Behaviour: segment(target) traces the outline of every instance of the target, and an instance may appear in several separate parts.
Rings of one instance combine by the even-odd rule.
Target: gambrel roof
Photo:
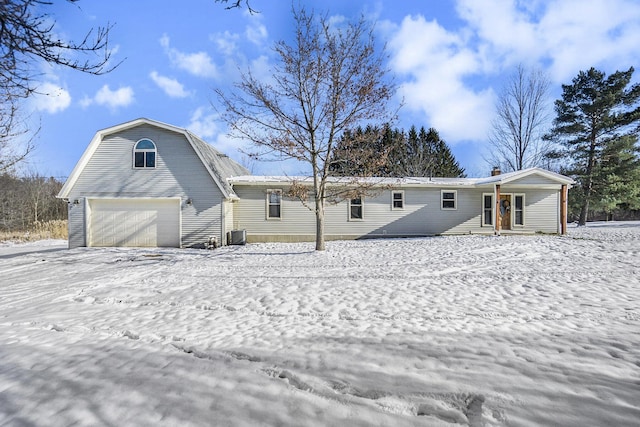
[[[58,195],[59,199],[68,197],[74,185],[101,142],[106,136],[144,125],[148,125],[180,134],[185,137],[226,199],[233,199],[237,198],[227,178],[237,175],[247,175],[249,171],[224,154],[218,151],[210,145],[184,128],[178,127],[146,118],[141,118],[104,129],[96,132],[89,145],[76,165]]]

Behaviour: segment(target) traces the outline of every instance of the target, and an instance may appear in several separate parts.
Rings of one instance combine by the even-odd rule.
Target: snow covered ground
[[[569,236],[438,237],[434,238],[329,242],[327,252],[315,253],[312,244],[256,244],[221,248],[213,251],[166,249],[66,249],[66,241],[47,241],[25,244],[0,244],[0,426],[156,426],[263,425],[310,426],[497,425],[628,426],[640,424],[640,222],[599,224],[570,229]]]

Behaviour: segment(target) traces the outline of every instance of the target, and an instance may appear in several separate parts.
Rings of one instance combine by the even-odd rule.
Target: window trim
[[[482,211],[481,222],[481,227],[489,227],[493,228],[495,221],[495,205],[494,201],[495,195],[494,193],[482,193],[482,208],[481,213]],[[486,197],[491,197],[490,208],[485,207]],[[487,215],[485,215],[489,212],[490,223],[488,224],[485,222]]]
[[[282,220],[283,212],[282,201],[282,197],[283,193],[282,189],[266,189],[265,208],[265,216],[266,220],[274,221],[275,220]],[[271,206],[279,206],[279,216],[270,216],[270,210]],[[271,203],[271,194],[278,194],[279,198],[278,203]]]
[[[157,165],[157,157],[158,159],[157,150],[157,146],[154,141],[149,138],[142,138],[133,145],[132,159],[132,163],[133,169],[139,170],[152,169],[156,169]],[[143,153],[143,166],[136,166],[136,153]],[[147,153],[154,153],[154,166],[147,166]],[[137,148],[139,144],[144,141],[148,141],[153,145],[153,149],[145,148]]]
[[[524,193],[515,193],[511,196],[513,197],[513,201],[512,216],[513,214],[512,222],[512,226],[523,227],[525,226],[525,213],[526,209],[525,201],[526,201]],[[522,207],[520,210],[522,213],[522,223],[520,224],[516,223],[517,216],[516,213],[518,212],[516,199],[519,197],[523,198],[522,199]]]
[[[391,193],[391,210],[404,210],[405,208],[405,191],[403,190],[392,190]],[[401,196],[399,200],[401,204],[401,206],[396,208],[395,203],[396,202],[395,195],[398,194]]]
[[[348,201],[348,220],[351,221],[364,221],[364,196],[359,196],[354,198],[350,198]],[[355,207],[359,206],[360,208],[360,218],[356,218],[352,216],[352,207],[356,206]],[[354,199],[355,200],[360,200],[360,204],[353,204]]]
[[[457,210],[458,205],[457,202],[457,190],[448,190],[442,189],[441,192],[440,202],[440,206],[441,210]],[[450,193],[454,194],[453,199],[445,199],[444,196],[445,193]],[[453,207],[444,207],[444,202],[446,201],[448,202],[453,201]]]

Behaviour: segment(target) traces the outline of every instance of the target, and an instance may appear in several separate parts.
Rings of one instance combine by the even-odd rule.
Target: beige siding
[[[493,234],[493,227],[482,227],[483,194],[492,193],[493,189],[449,188],[457,191],[457,210],[441,210],[441,188],[403,188],[405,196],[405,209],[395,211],[391,206],[391,190],[385,190],[376,195],[364,197],[364,220],[349,220],[349,210],[347,201],[334,205],[327,205],[325,213],[325,234],[327,239],[348,239],[372,237],[399,237],[447,234]],[[263,241],[292,241],[313,240],[315,233],[315,214],[298,201],[282,198],[282,216],[280,220],[266,219],[266,190],[270,189],[287,188],[274,186],[265,187],[244,184],[235,186],[235,190],[241,200],[234,204],[234,227],[247,230],[248,242]],[[557,190],[532,190],[527,188],[505,187],[504,193],[525,194],[525,227],[514,227],[513,232],[557,232],[558,217]]]
[[[440,189],[437,190],[437,194],[433,194],[432,197],[437,197],[437,201],[436,208],[433,212],[429,227],[437,234],[458,234],[481,233],[490,233],[494,231],[490,228],[481,226],[482,203],[482,198],[486,190],[478,189],[463,189],[457,190],[458,204],[457,210],[453,211],[440,209]]]
[[[70,199],[86,196],[95,197],[181,197],[183,201],[191,198],[192,204],[182,203],[182,242],[185,247],[203,244],[210,235],[214,235],[221,239],[222,195],[213,180],[185,137],[180,134],[148,125],[142,125],[104,138],[87,164],[74,186]],[[133,169],[133,148],[135,143],[142,138],[151,139],[157,146],[156,169]]]
[[[344,201],[336,205],[327,205],[325,212],[325,234],[328,239],[338,238],[391,237],[423,236],[450,233],[487,232],[480,225],[482,190],[458,190],[458,209],[453,211],[440,209],[441,189],[404,188],[405,199],[405,209],[392,209],[391,198],[391,190],[385,190],[377,194],[364,197],[364,220],[349,220],[349,202]],[[298,200],[283,198],[282,207],[282,218],[278,220],[266,219],[265,204],[267,187],[262,187],[247,185],[236,185],[234,189],[241,200],[234,205],[234,215],[236,228],[247,230],[247,240],[252,241],[275,240],[312,240],[315,233],[315,216],[313,212],[302,205]],[[278,188],[272,186],[268,189]]]
[[[525,194],[525,210],[524,227],[520,227],[523,231],[532,232],[555,233],[559,232],[559,190],[541,190],[521,189],[515,188],[511,190],[515,194]]]
[[[507,185],[514,186],[520,185],[521,186],[525,185],[546,186],[553,186],[557,187],[558,183],[544,176],[536,174],[532,174],[522,178],[512,181]]]

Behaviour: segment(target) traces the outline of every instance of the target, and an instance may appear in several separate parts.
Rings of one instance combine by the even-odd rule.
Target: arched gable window
[[[135,144],[134,149],[134,168],[155,168],[156,160],[156,154],[157,150],[154,142],[148,139],[141,139]]]

